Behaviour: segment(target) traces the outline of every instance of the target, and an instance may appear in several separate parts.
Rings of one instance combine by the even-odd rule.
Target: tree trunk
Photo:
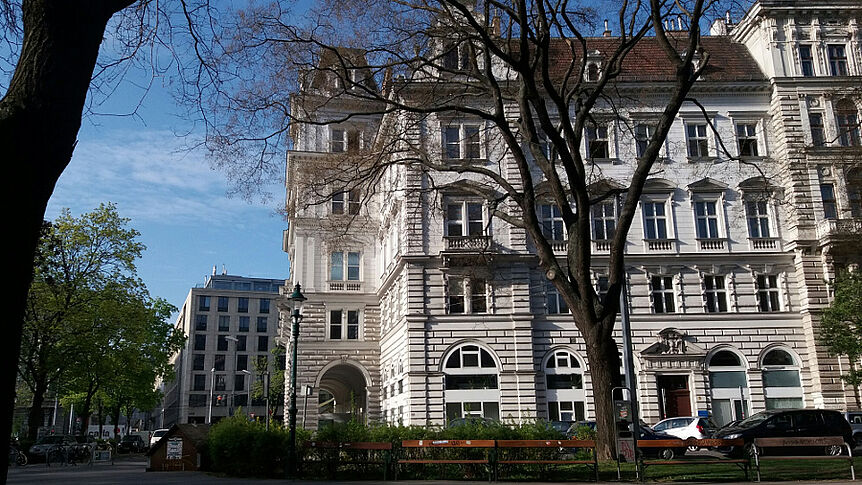
[[[98,438],[102,440],[103,434],[104,419],[103,412],[103,408],[102,401],[98,399],[97,409],[98,431]],[[85,436],[90,432],[86,429],[84,433]]]
[[[599,459],[604,460],[616,459],[616,428],[614,414],[612,392],[613,388],[621,385],[619,350],[614,340],[605,336],[597,329],[582,332],[586,345],[586,351],[592,385],[596,424],[596,442]]]
[[[15,229],[15,237],[7,238],[9,270],[8,279],[12,284],[9,296],[10,308],[0,354],[6,410],[0,426],[0,441],[7,454],[15,403],[15,388],[25,307],[32,274],[32,263],[47,203],[59,177],[71,159],[90,82],[107,22],[124,5],[95,2],[80,3],[70,1],[52,2],[32,0],[22,3],[23,39],[21,53],[8,89],[0,103],[0,144],[3,148],[3,164],[9,180],[14,180],[17,190],[7,192],[7,207],[15,207],[7,213],[7,226]],[[2,466],[0,482],[6,483],[7,468]]]
[[[27,435],[29,440],[35,441],[38,433],[38,428],[43,424],[43,407],[47,390],[47,383],[41,379],[36,383],[33,394],[30,410],[28,416],[28,426]]]

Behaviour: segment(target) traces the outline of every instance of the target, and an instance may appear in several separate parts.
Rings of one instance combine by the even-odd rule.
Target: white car
[[[169,430],[170,429],[158,429],[153,432],[153,433],[150,438],[149,446],[152,448]]]
[[[684,439],[692,438],[699,439],[709,438],[717,428],[712,421],[708,418],[693,416],[691,417],[679,417],[669,418],[661,421],[652,426],[653,430],[662,432],[669,435]],[[687,451],[696,451],[699,447],[691,446]]]

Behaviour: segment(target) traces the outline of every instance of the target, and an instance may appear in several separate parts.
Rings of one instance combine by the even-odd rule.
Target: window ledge
[[[717,157],[713,156],[698,157],[694,157],[688,156],[686,160],[690,163],[703,163],[705,162],[716,163],[721,161],[721,159]]]

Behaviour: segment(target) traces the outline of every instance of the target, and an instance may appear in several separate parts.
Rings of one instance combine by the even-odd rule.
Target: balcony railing
[[[593,240],[593,251],[597,253],[606,253],[610,251],[612,243],[612,239],[602,239],[598,240]]]
[[[727,246],[725,238],[697,238],[698,246],[701,251],[720,251],[725,250]]]
[[[445,248],[448,251],[486,251],[490,249],[492,240],[491,236],[483,235],[472,235],[468,236],[444,236]]]
[[[548,242],[552,249],[556,253],[568,253],[568,240],[549,240]]]
[[[329,291],[350,292],[362,292],[362,283],[358,281],[330,281],[328,283]]]
[[[770,237],[753,237],[749,239],[750,245],[750,249],[757,251],[775,251],[780,250],[779,239]]]
[[[676,243],[676,239],[645,239],[644,241],[647,251],[654,252],[669,252],[675,250]]]
[[[816,232],[818,239],[823,239],[831,237],[837,237],[858,236],[862,235],[862,218],[843,218],[839,219],[831,219],[820,221],[816,227]]]

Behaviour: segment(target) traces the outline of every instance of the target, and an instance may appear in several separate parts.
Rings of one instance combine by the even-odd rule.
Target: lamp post
[[[250,415],[251,407],[251,392],[253,381],[252,374],[249,370],[245,369],[240,371],[241,373],[249,376],[249,382],[247,388],[247,402],[246,415]]]
[[[298,282],[294,288],[293,292],[288,299],[289,304],[292,310],[291,344],[290,387],[289,424],[289,438],[288,463],[287,472],[291,477],[295,477],[297,465],[296,460],[296,427],[297,405],[296,399],[297,363],[297,356],[299,329],[299,325],[303,317],[301,310],[306,299],[301,292],[301,286]]]
[[[214,378],[215,366],[211,370],[211,381],[209,401],[208,411],[207,418],[207,424],[211,424],[212,420],[212,410],[214,394],[214,385],[215,381]]]
[[[264,375],[264,384],[263,382],[265,401],[265,423],[266,431],[269,431],[270,423],[270,404],[269,399],[270,373],[268,369],[267,369]]]

